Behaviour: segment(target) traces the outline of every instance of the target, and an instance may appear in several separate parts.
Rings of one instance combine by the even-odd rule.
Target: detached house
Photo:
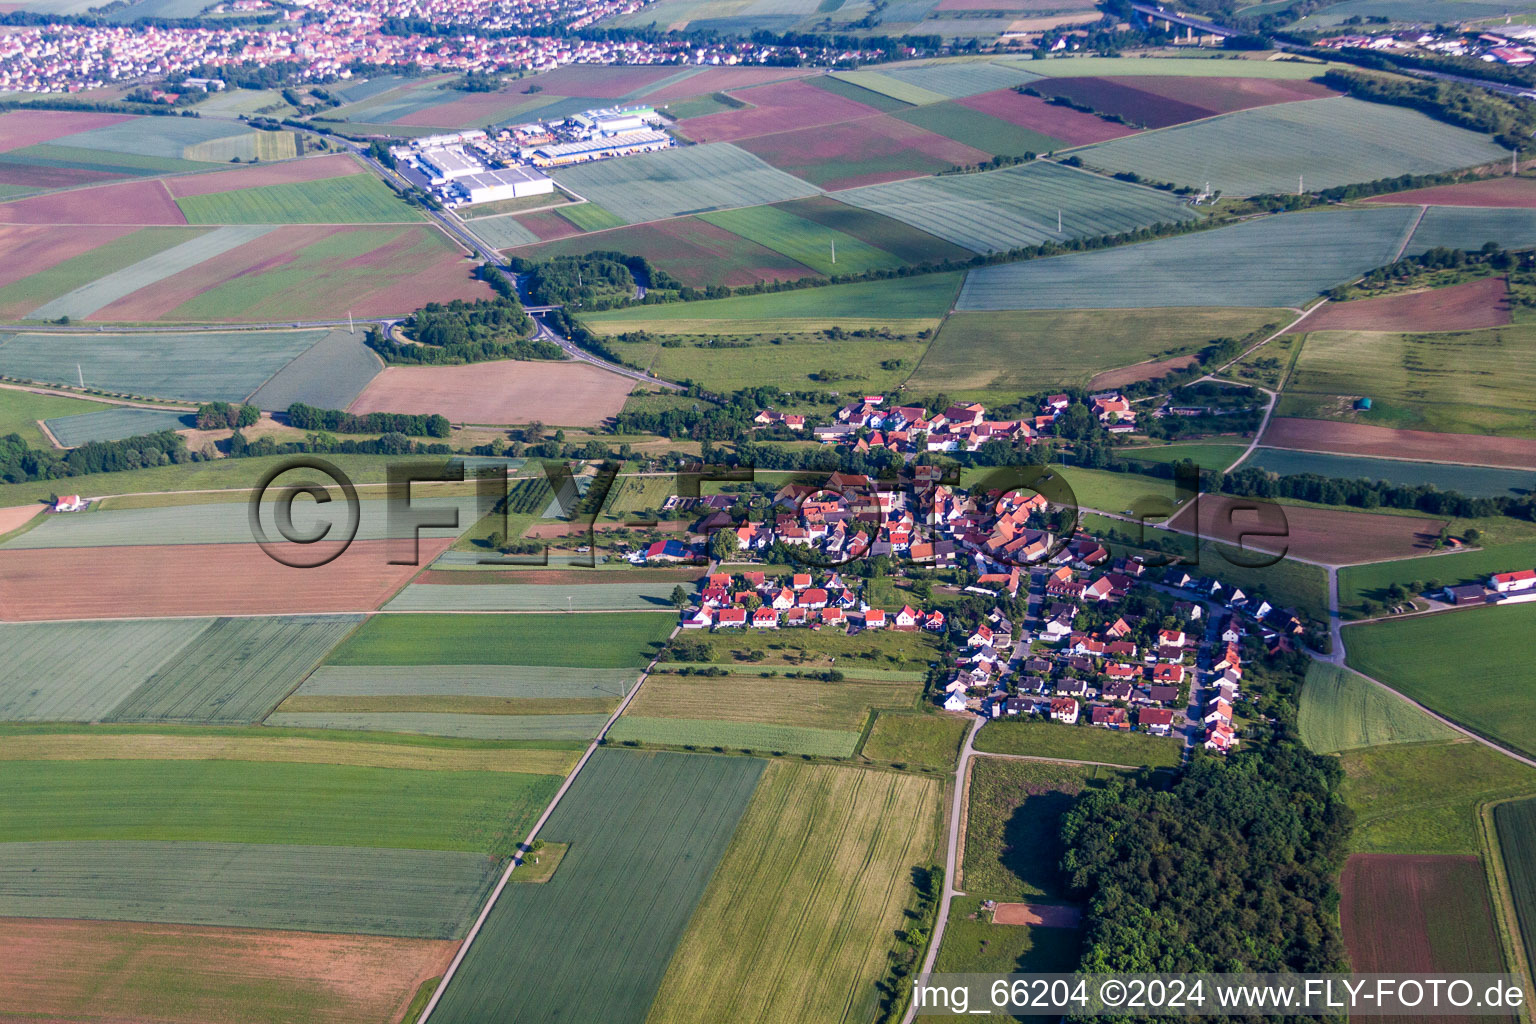
[[[1174,717],[1174,710],[1162,708],[1143,708],[1138,713],[1138,724],[1143,731],[1153,735],[1166,736],[1170,734]]]
[[[1050,716],[1052,720],[1068,724],[1076,724],[1079,713],[1079,703],[1071,698],[1059,697],[1051,700],[1050,705]]]

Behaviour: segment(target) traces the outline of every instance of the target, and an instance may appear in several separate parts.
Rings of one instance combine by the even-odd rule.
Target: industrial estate
[[[36,0],[11,10],[0,56],[0,819],[0,1016],[22,1021],[283,1024],[875,1024],[1095,1014],[964,1000],[956,975],[1016,984],[1054,974],[1496,975],[1530,993],[1536,933],[1536,450],[1536,0],[1278,2],[634,0],[389,4],[366,0],[128,0],[103,6]]]

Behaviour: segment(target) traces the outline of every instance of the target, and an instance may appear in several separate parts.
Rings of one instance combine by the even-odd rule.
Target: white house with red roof
[[[1536,587],[1536,570],[1527,569],[1494,574],[1490,580],[1490,588],[1499,593],[1512,593],[1524,591]]]

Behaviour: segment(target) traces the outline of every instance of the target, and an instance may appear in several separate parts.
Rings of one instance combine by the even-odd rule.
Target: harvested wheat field
[[[316,568],[294,568],[278,563],[255,544],[224,544],[41,549],[0,551],[0,577],[6,584],[0,595],[0,620],[15,621],[228,615],[288,614],[371,611],[377,608],[419,570],[420,565],[393,565],[389,559],[410,557],[410,541],[357,541],[336,559]],[[421,539],[420,561],[427,564],[449,546],[451,539]],[[310,559],[321,547],[315,544],[298,555]]]
[[[443,973],[458,944],[451,941],[117,922],[0,918],[0,961],[8,965],[0,977],[0,1004],[10,1019],[108,1022],[151,1021],[160,1024],[280,1024],[299,1019],[316,1024],[381,1024],[399,1019],[420,984]]]
[[[346,154],[332,154],[321,157],[257,165],[231,170],[167,178],[164,183],[175,198],[185,198],[248,188],[305,182],[355,174],[364,169]]]
[[[1309,561],[1340,565],[1410,556],[1430,552],[1445,522],[1439,519],[1369,513],[1289,505],[1223,495],[1206,494],[1193,503],[1199,510],[1199,537],[1242,547],[1249,552],[1282,553]],[[1176,530],[1189,530],[1193,517],[1188,504],[1169,523]]]
[[[1103,372],[1093,377],[1088,384],[1090,390],[1118,389],[1137,382],[1159,378],[1171,372],[1183,369],[1195,363],[1198,357],[1191,354],[1160,360],[1149,361]]]
[[[1490,277],[1450,287],[1326,305],[1301,323],[1307,331],[1336,330],[1359,330],[1385,332],[1413,332],[1452,331],[1508,325],[1511,321],[1507,282],[1505,277]]]
[[[36,503],[28,505],[0,508],[0,535],[3,535],[24,525],[43,510],[45,506],[40,503]]]
[[[1264,446],[1328,453],[1483,465],[1522,469],[1536,469],[1536,439],[1500,437],[1408,430],[1345,422],[1283,417],[1271,419],[1262,439]]]
[[[998,903],[994,911],[993,922],[997,924],[1073,929],[1080,927],[1081,913],[1077,907],[1059,905],[1014,903]]]
[[[348,408],[351,413],[385,412],[446,415],[453,423],[516,424],[538,421],[559,426],[595,426],[620,412],[634,382],[582,362],[526,361],[499,361],[458,366],[388,367],[374,379]]]

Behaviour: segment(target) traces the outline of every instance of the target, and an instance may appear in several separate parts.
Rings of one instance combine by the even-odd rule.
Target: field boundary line
[[[1515,907],[1494,817],[1494,809],[1501,805],[1535,798],[1528,796],[1515,796],[1483,802],[1478,809],[1479,824],[1487,853],[1487,879],[1497,927],[1507,966],[1529,986],[1532,980],[1531,966],[1526,959],[1523,933]],[[1528,1024],[1532,1019],[1530,1003],[1522,1004],[1519,1018]]]
[[[1428,205],[1420,205],[1418,214],[1413,222],[1409,227],[1393,258],[1393,262],[1402,259],[1404,252],[1411,243],[1412,239],[1422,222],[1428,210]]]
[[[602,746],[608,732],[641,688],[659,659],[659,655],[650,661],[635,684],[625,696],[559,787],[550,802],[530,829],[521,846],[526,847],[531,845],[591,757]],[[431,998],[417,1019],[417,1024],[425,1024],[436,1007],[506,886],[510,882],[512,873],[522,862],[521,848],[512,858],[438,984]],[[667,640],[675,638],[682,628],[675,625]]]

